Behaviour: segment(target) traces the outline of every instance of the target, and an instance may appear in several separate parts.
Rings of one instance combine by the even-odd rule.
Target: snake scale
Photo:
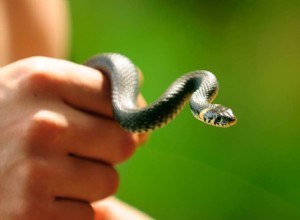
[[[181,110],[186,103],[190,100],[190,107],[193,114],[196,118],[207,124],[219,127],[228,127],[236,123],[237,120],[231,109],[218,104],[211,104],[218,92],[219,86],[216,78],[211,72],[202,70],[189,73],[182,76],[173,82],[167,90],[153,103],[145,107],[139,107],[135,104],[139,93],[139,72],[135,65],[126,57],[120,54],[114,53],[106,53],[97,55],[89,59],[85,64],[102,72],[110,79],[112,92],[112,99],[113,113],[115,120],[119,123],[121,127],[130,132],[135,133],[141,133],[150,131],[162,127],[173,119]]]

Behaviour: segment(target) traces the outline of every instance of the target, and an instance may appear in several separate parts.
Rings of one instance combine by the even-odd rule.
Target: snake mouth
[[[226,107],[219,105],[215,104],[212,108],[207,108],[201,111],[199,115],[199,119],[205,123],[211,125],[224,128],[229,127],[233,125],[237,122],[237,119],[233,113],[232,110]]]
[[[237,118],[234,116],[233,116],[229,118],[226,118],[225,123],[224,122],[220,123],[221,124],[216,126],[220,127],[225,127],[223,128],[228,127],[229,127],[237,123]]]

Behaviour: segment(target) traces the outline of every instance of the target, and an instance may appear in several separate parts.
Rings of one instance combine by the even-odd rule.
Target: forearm
[[[26,57],[39,55],[51,57],[65,58],[67,56],[69,32],[69,22],[67,6],[67,1],[61,0],[45,0],[41,1],[29,0],[0,0],[0,5],[5,13],[0,16],[0,23],[7,23],[3,28],[4,35],[0,41],[5,42],[5,44],[0,43],[1,50],[6,52],[1,55],[0,59],[1,65]]]

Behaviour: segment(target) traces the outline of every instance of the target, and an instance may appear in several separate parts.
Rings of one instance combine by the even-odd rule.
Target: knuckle
[[[17,178],[19,187],[15,188],[15,192],[12,196],[12,200],[8,201],[8,205],[11,201],[14,205],[11,207],[8,206],[7,213],[8,211],[10,217],[4,219],[21,219],[28,220],[34,218],[31,218],[36,210],[37,205],[37,201],[36,192],[40,190],[40,185],[38,177],[41,172],[37,166],[33,164],[31,160],[27,159],[19,163],[17,167],[15,167],[14,172],[15,178]],[[41,203],[41,197],[43,196],[39,195],[39,203]]]
[[[36,66],[41,63],[46,63],[48,60],[48,58],[43,56],[32,56],[24,59],[24,64],[27,65],[32,66]]]
[[[50,86],[55,79],[55,71],[51,71],[53,68],[51,63],[50,63],[48,58],[44,57],[30,57],[25,60],[24,64],[23,69],[22,69],[25,74],[22,75],[22,80],[21,78],[20,86],[25,89],[30,90],[44,89]]]
[[[32,144],[33,143],[40,143],[40,141],[54,144],[53,143],[59,139],[67,129],[68,125],[68,122],[65,116],[55,112],[46,110],[41,110],[37,112],[33,114],[33,115],[29,120],[26,130],[26,134],[25,134],[27,142]]]
[[[37,219],[32,217],[35,215],[36,215],[34,205],[27,201],[22,202],[24,203],[18,205],[18,208],[17,212],[14,212],[10,219],[15,219],[15,220],[19,219],[26,220],[30,220]]]
[[[20,177],[24,182],[24,186],[28,188],[27,190],[30,191],[32,190],[30,189],[37,190],[35,186],[42,185],[42,180],[45,179],[46,175],[48,175],[51,173],[47,169],[43,161],[32,158],[31,159],[27,159],[22,162],[18,169],[18,173]]]
[[[41,90],[49,87],[51,81],[51,77],[49,73],[45,72],[38,72],[34,70],[33,70],[25,76],[21,82],[20,86],[26,90],[30,91]]]
[[[37,196],[26,196],[26,198],[20,199],[15,205],[16,208],[14,209],[13,214],[11,214],[9,219],[14,220],[22,219],[23,220],[37,220],[41,219],[46,220],[54,219],[52,213],[49,213],[49,208],[48,203],[45,203],[45,200],[42,199]]]

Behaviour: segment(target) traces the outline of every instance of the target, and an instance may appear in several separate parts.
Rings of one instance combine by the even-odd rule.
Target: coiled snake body
[[[196,71],[186,74],[179,78],[153,103],[145,107],[141,108],[136,105],[136,102],[139,91],[139,78],[138,70],[132,62],[126,57],[119,54],[112,53],[97,55],[89,59],[85,64],[99,70],[107,76],[111,80],[113,113],[116,120],[126,131],[137,133],[147,132],[161,127],[171,121],[180,111],[190,98],[190,107],[193,114],[196,118],[210,125],[221,127],[228,127],[232,125],[237,121],[231,109],[218,104],[211,104],[218,92],[218,83],[215,76],[211,73],[207,71]]]

